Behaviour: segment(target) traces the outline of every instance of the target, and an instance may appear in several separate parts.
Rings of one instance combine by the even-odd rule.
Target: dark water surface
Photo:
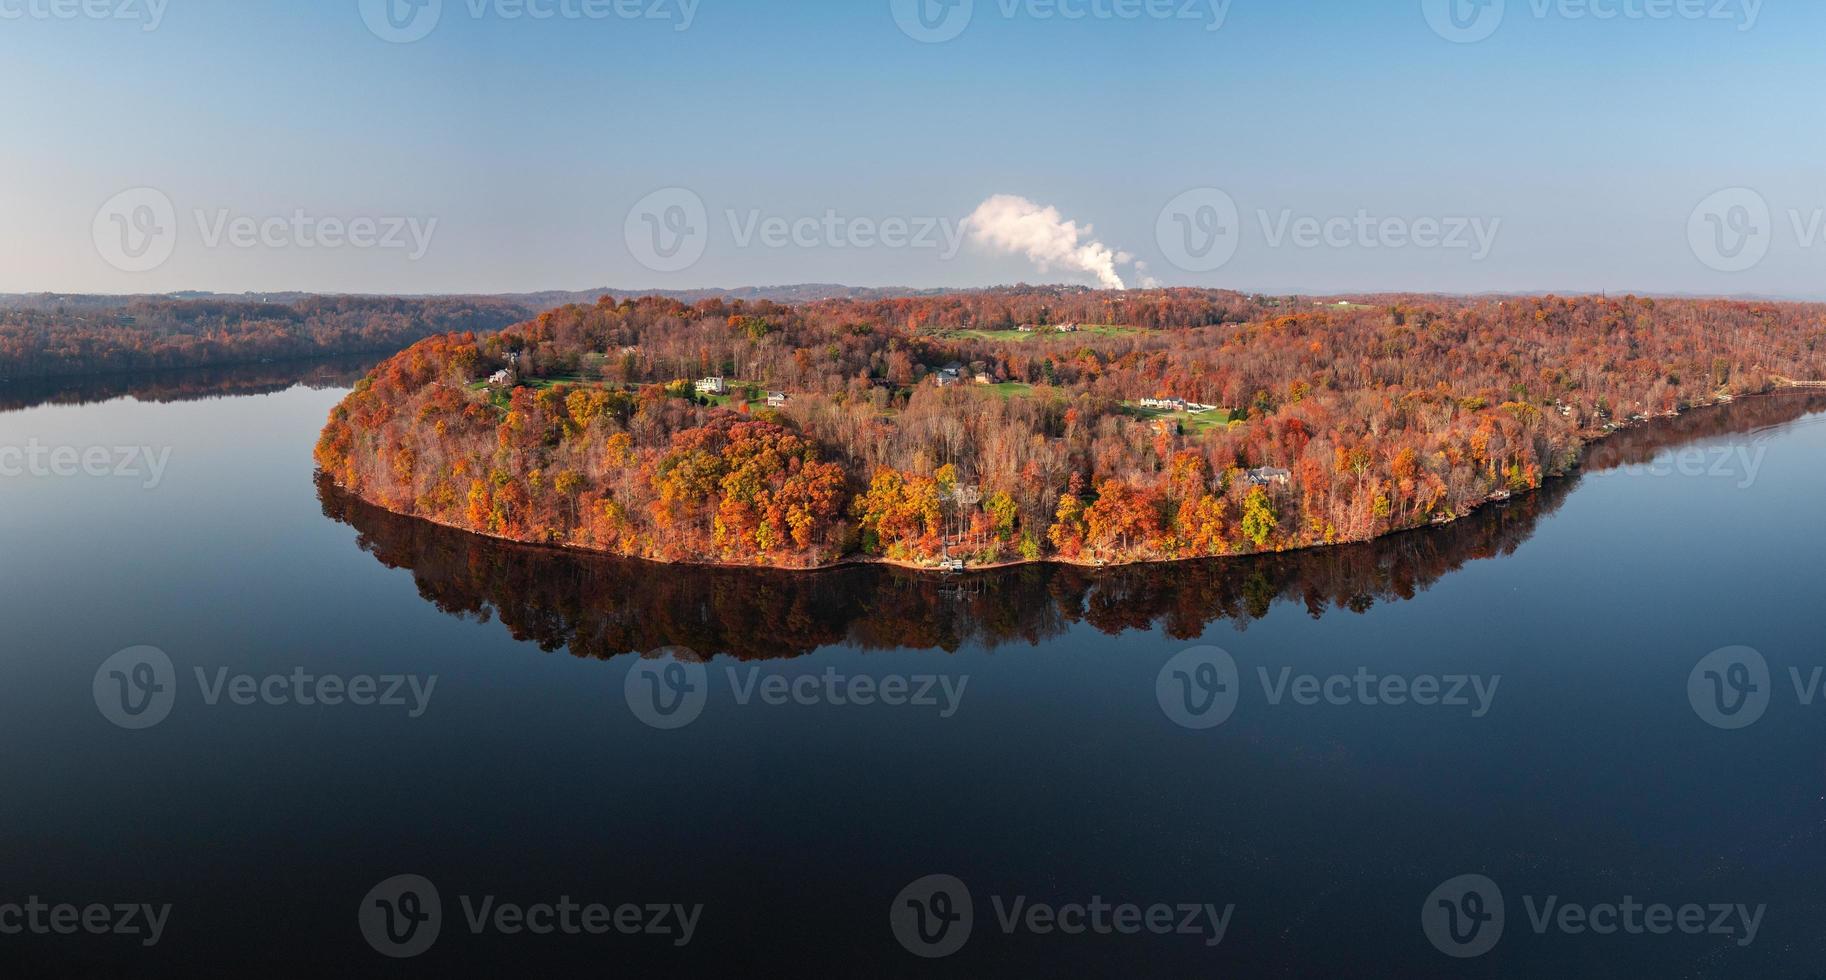
[[[1040,566],[946,580],[874,567],[808,575],[667,568],[506,545],[399,519],[317,485],[308,449],[340,390],[254,375],[139,391],[147,403],[106,391],[0,399],[0,447],[151,447],[154,475],[0,475],[0,961],[33,973],[438,975],[506,971],[920,975],[1817,977],[1826,969],[1826,680],[1825,399],[1786,395],[1688,415],[1613,439],[1583,475],[1452,526],[1345,548],[1267,558],[1100,571]],[[47,904],[171,904],[161,937],[7,929],[34,895]],[[600,903],[603,935],[515,932],[512,916],[473,932],[465,910]],[[297,675],[319,694],[401,677],[400,704],[294,704]],[[1434,684],[1464,704],[1388,704],[1385,695]],[[422,875],[439,893],[383,888],[397,875]],[[256,688],[242,705],[229,692],[241,674]]]

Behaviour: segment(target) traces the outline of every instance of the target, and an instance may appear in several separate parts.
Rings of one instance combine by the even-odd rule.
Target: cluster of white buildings
[[[1216,406],[1194,403],[1175,397],[1155,397],[1142,399],[1139,404],[1142,408],[1147,409],[1203,414],[1215,410]]]
[[[722,396],[730,393],[730,386],[728,380],[720,376],[712,376],[695,381],[695,390],[699,395]],[[781,408],[789,403],[790,397],[787,393],[780,391],[769,391],[766,395],[766,405],[771,408]]]

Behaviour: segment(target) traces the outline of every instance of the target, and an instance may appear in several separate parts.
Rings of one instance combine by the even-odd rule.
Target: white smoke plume
[[[1019,196],[998,194],[986,200],[964,221],[972,241],[983,247],[1002,253],[1024,255],[1044,274],[1056,267],[1089,274],[1104,288],[1117,289],[1127,288],[1117,268],[1134,260],[1128,253],[1115,250],[1096,240],[1089,225],[1082,226],[1064,218],[1056,208],[1037,204]]]

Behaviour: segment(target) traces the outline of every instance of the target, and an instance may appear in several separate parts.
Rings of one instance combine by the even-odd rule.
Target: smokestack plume
[[[1088,274],[1104,288],[1125,289],[1125,284],[1117,270],[1119,266],[1131,262],[1133,257],[1108,247],[1094,238],[1092,228],[1065,219],[1055,207],[1043,206],[1016,195],[995,195],[984,201],[965,221],[972,241],[994,252],[1024,256],[1035,264],[1042,274],[1057,268]]]

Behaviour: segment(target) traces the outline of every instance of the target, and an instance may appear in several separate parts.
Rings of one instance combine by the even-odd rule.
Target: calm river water
[[[871,567],[810,575],[694,570],[598,560],[484,541],[379,513],[317,484],[309,453],[318,429],[360,366],[265,367],[56,391],[0,389],[0,962],[67,973],[445,975],[472,970],[898,975],[1819,977],[1826,955],[1826,397],[1778,396],[1690,414],[1607,442],[1584,474],[1456,525],[1328,552],[1099,572],[1047,567],[942,579]]]

